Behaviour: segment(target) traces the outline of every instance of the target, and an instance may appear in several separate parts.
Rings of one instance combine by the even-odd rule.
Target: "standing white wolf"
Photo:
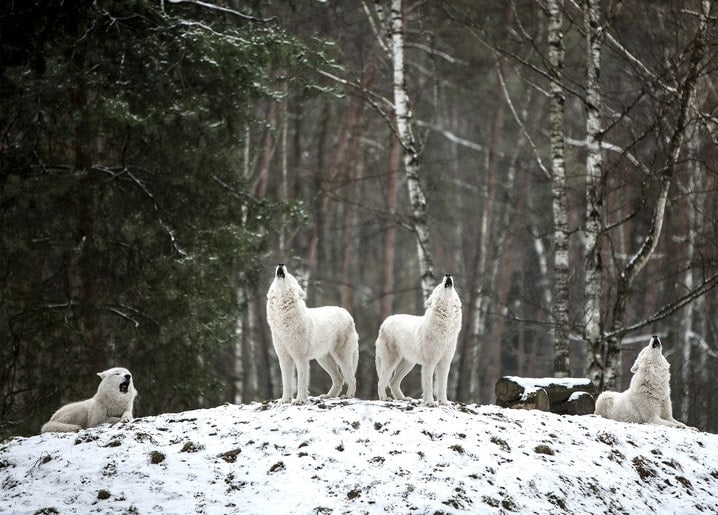
[[[281,402],[290,402],[293,394],[293,373],[296,366],[297,377],[296,404],[302,404],[307,401],[309,390],[309,380],[310,360],[315,359],[329,374],[333,384],[327,394],[321,397],[337,397],[341,391],[343,384],[347,384],[346,397],[354,397],[356,389],[356,381],[355,376],[358,363],[358,338],[353,319],[347,310],[337,306],[330,306],[307,308],[305,301],[306,294],[297,281],[287,270],[284,264],[279,264],[276,269],[275,276],[267,295],[267,316],[272,335],[273,344],[279,360],[282,378],[282,395]]]
[[[95,395],[89,399],[65,405],[55,412],[47,423],[42,426],[41,432],[70,432],[107,423],[113,424],[120,421],[124,422],[132,420],[133,403],[137,393],[134,387],[131,374],[126,368],[116,367],[96,374],[102,379]]]
[[[400,314],[387,317],[381,325],[376,343],[376,365],[378,377],[378,393],[380,400],[387,400],[386,389],[388,385],[394,398],[402,400],[407,399],[402,392],[400,386],[403,379],[416,364],[422,365],[422,373],[423,405],[436,406],[433,395],[433,378],[435,371],[437,376],[437,395],[439,404],[447,404],[447,384],[450,365],[455,352],[462,319],[461,302],[455,290],[452,277],[447,274],[441,283],[437,285],[425,303],[426,311],[423,316]]]
[[[625,422],[658,424],[674,427],[687,427],[686,425],[674,419],[672,415],[672,404],[670,396],[670,382],[669,363],[662,354],[662,345],[658,336],[654,335],[647,346],[642,349],[630,370],[634,374],[627,390],[621,393],[610,391],[603,392],[597,398],[595,408],[595,414],[611,419]]]

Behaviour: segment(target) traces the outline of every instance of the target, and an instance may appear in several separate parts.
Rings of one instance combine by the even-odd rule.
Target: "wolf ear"
[[[635,374],[640,367],[640,363],[638,357],[630,369],[631,374],[632,373]],[[640,356],[639,357],[640,359]]]
[[[104,372],[98,372],[97,374],[100,378],[104,379],[106,374],[106,371],[102,371]]]
[[[429,309],[432,304],[433,298],[432,300],[432,296],[430,296],[430,297],[426,299],[424,305],[425,309]]]

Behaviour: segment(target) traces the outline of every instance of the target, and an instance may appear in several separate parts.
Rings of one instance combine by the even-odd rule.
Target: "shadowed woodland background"
[[[600,387],[626,388],[633,359],[651,334],[660,334],[671,366],[674,416],[704,430],[718,432],[718,171],[717,8],[710,2],[608,2],[523,0],[408,2],[393,13],[388,2],[343,0],[322,2],[147,0],[4,1],[0,9],[0,421],[0,435],[33,434],[61,403],[91,397],[98,382],[95,372],[121,365],[132,370],[138,390],[135,416],[280,397],[281,385],[263,304],[276,264],[283,261],[308,291],[308,305],[341,304],[354,315],[360,338],[358,397],[377,398],[373,346],[379,324],[389,313],[423,313],[422,281],[416,233],[423,224],[428,231],[433,281],[451,272],[464,306],[464,323],[450,377],[449,398],[461,402],[493,403],[493,385],[501,375],[552,376],[557,338],[568,342],[570,375],[582,377],[615,363],[617,378],[600,379]],[[406,95],[412,108],[411,131],[426,215],[423,219],[409,195],[401,132],[393,115],[395,51],[388,30],[390,14],[402,17]],[[565,238],[569,266],[559,282],[555,258],[558,239]],[[328,375],[313,365],[311,395],[328,390]],[[562,66],[554,63],[551,22],[559,19]],[[418,366],[406,380],[406,394],[419,397]],[[563,141],[564,180],[555,174],[557,140]],[[565,201],[565,228],[555,223],[557,191]],[[553,106],[562,107],[563,121],[555,126]],[[600,59],[591,61],[592,40],[600,50]],[[565,297],[565,314],[554,308]]]

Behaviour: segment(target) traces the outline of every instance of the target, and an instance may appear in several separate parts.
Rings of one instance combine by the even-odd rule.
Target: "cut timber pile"
[[[502,407],[529,409],[536,409],[561,414],[582,415],[594,413],[594,399],[596,392],[593,384],[588,378],[525,378],[510,376],[504,376],[498,380],[495,386],[496,404]]]

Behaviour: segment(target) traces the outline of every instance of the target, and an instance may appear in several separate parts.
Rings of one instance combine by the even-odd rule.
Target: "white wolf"
[[[686,425],[674,419],[672,415],[672,405],[670,395],[670,382],[669,363],[662,354],[662,345],[658,336],[653,335],[647,346],[642,349],[630,370],[634,374],[631,380],[629,388],[623,392],[606,391],[600,394],[596,401],[595,414],[611,419],[626,422],[658,424],[675,427],[687,427]]]
[[[439,285],[437,285],[425,303],[426,311],[423,316],[400,314],[387,317],[381,325],[376,343],[376,366],[378,377],[378,393],[380,400],[387,400],[386,389],[389,385],[394,399],[407,399],[402,392],[400,386],[403,379],[417,363],[422,365],[423,405],[436,406],[433,395],[433,378],[435,370],[438,384],[437,389],[438,403],[447,404],[447,384],[450,365],[456,349],[458,335],[461,329],[461,302],[455,290],[452,277],[447,274]]]
[[[278,357],[282,376],[282,395],[281,402],[290,402],[293,394],[293,376],[295,366],[297,373],[296,404],[304,404],[308,399],[310,360],[315,359],[329,374],[333,384],[327,394],[321,397],[337,397],[341,391],[343,384],[347,384],[346,397],[354,397],[356,389],[356,381],[355,376],[358,363],[358,337],[353,319],[347,310],[337,306],[330,306],[307,308],[305,301],[306,294],[297,281],[287,270],[284,264],[279,264],[276,269],[275,276],[267,295],[267,316],[272,335],[273,344]]]
[[[47,423],[42,426],[41,432],[70,432],[107,423],[113,424],[120,421],[124,422],[132,420],[133,403],[137,393],[134,387],[130,373],[126,368],[116,367],[96,374],[102,379],[95,395],[89,399],[65,405],[55,412]]]

